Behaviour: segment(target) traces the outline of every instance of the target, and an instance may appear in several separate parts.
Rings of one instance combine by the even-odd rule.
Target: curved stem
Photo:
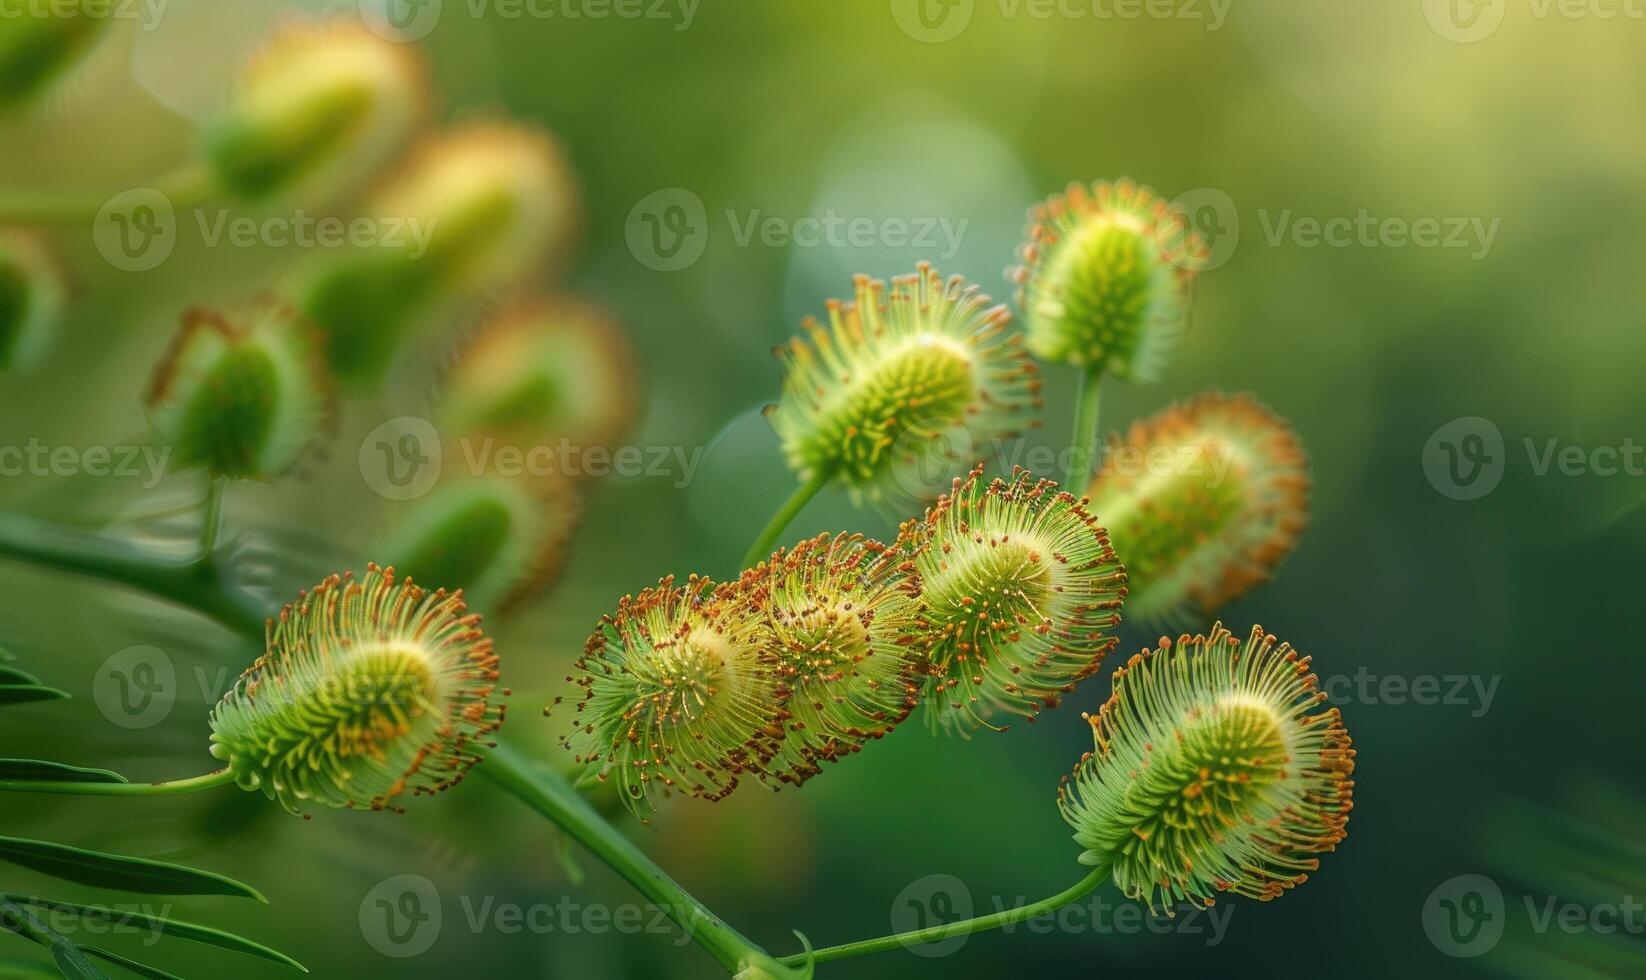
[[[206,496],[203,502],[199,557],[200,566],[210,570],[214,564],[216,545],[221,527],[226,483],[225,479],[208,476]]]
[[[1102,368],[1087,368],[1083,373],[1076,403],[1070,462],[1063,489],[1078,497],[1084,495],[1094,469],[1100,410],[1100,387],[1103,375]]]
[[[640,848],[605,820],[562,776],[545,767],[535,766],[507,745],[501,745],[486,752],[486,759],[477,769],[544,816],[619,873],[648,900],[684,930],[687,936],[716,958],[722,966],[733,972],[767,957],[759,947],[723,922],[664,872]]]
[[[226,768],[198,776],[178,780],[149,783],[101,783],[15,780],[0,780],[0,792],[12,792],[82,796],[161,796],[180,795],[204,790],[227,784],[235,780],[232,771]]]
[[[834,478],[834,470],[820,468],[786,500],[750,548],[742,563],[742,569],[751,568],[769,556],[777,539],[798,515],[805,505]]]
[[[810,954],[796,954],[779,958],[777,962],[786,966],[800,966],[809,961],[819,963],[939,941],[954,937],[973,934],[1022,922],[1057,910],[1088,895],[1110,877],[1109,868],[1099,867],[1068,889],[1041,901],[992,914],[943,925],[816,950]]]
[[[146,549],[94,533],[64,527],[15,514],[0,513],[0,557],[10,558],[45,567],[123,584],[203,613],[232,630],[254,638],[262,637],[266,618],[261,605],[244,592],[224,587],[210,568],[190,559],[181,561],[153,554]]]
[[[220,187],[213,173],[202,162],[193,162],[147,182],[111,190],[62,192],[9,190],[0,193],[0,223],[41,224],[65,224],[94,221],[110,199],[127,190],[149,185],[162,193],[176,210],[191,208],[204,203],[219,192]]]

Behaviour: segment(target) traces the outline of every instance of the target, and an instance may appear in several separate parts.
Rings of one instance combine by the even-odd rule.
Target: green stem
[[[228,628],[250,637],[262,637],[266,620],[262,606],[244,592],[223,586],[210,569],[193,560],[179,560],[157,555],[143,548],[93,533],[63,527],[16,514],[0,513],[0,557],[11,558],[44,567],[119,583],[206,614]]]
[[[94,221],[110,199],[133,187],[92,192],[10,191],[0,192],[0,223],[33,224],[66,224]],[[215,175],[202,163],[191,163],[152,180],[149,184],[165,196],[174,210],[183,210],[203,204],[221,190]]]
[[[151,783],[103,783],[17,780],[0,780],[0,792],[11,792],[81,796],[172,796],[201,791],[230,783],[235,779],[232,771],[226,768],[209,773],[184,779]]]
[[[221,478],[207,476],[208,484],[205,499],[203,503],[199,556],[200,567],[205,570],[211,570],[214,566],[215,550],[221,527],[225,493],[227,481]]]
[[[796,954],[779,958],[777,962],[786,966],[803,966],[808,960],[818,963],[930,943],[1016,924],[1057,910],[1088,895],[1111,877],[1108,867],[1099,867],[1065,891],[1041,901],[992,914],[943,925],[816,950],[810,954]]]
[[[712,955],[724,967],[733,972],[767,957],[759,947],[723,922],[664,872],[636,845],[609,823],[560,775],[544,766],[535,766],[507,745],[501,745],[486,752],[487,758],[477,769],[544,816],[619,873],[649,901],[682,928],[688,936]]]
[[[1070,463],[1063,489],[1078,497],[1084,495],[1094,469],[1100,410],[1100,387],[1103,376],[1103,369],[1092,367],[1083,372],[1076,404]]]
[[[753,567],[770,555],[778,538],[793,521],[799,513],[834,477],[834,470],[819,468],[807,481],[794,491],[777,512],[748,551],[742,563],[744,569]]]

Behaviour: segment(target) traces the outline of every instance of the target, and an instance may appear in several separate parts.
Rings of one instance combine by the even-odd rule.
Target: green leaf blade
[[[159,936],[182,939],[287,965],[304,973],[310,972],[300,962],[285,954],[262,944],[238,935],[214,928],[141,912],[18,896],[10,896],[12,901],[35,907],[62,911],[110,923],[115,926],[140,926],[149,928]]]
[[[74,766],[42,760],[7,758],[0,758],[0,781],[9,780],[87,783],[127,783],[126,778],[112,771]]]
[[[4,706],[50,700],[64,700],[70,697],[67,692],[37,684],[0,684],[0,706]]]
[[[253,888],[226,876],[166,862],[97,852],[51,842],[0,836],[0,859],[71,882],[138,893],[170,895],[218,895],[253,898],[266,904],[266,899]]]

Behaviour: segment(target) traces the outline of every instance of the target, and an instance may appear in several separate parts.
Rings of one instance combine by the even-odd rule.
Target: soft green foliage
[[[62,311],[65,289],[56,264],[33,236],[0,229],[0,371],[31,367],[37,363],[54,337]]]

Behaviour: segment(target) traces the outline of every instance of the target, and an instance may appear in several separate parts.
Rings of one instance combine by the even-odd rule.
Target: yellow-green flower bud
[[[576,496],[564,482],[488,475],[446,481],[416,503],[374,552],[387,559],[389,564],[419,581],[442,582],[463,590],[470,605],[485,610],[505,610],[549,587],[560,571],[580,511]]]
[[[1104,462],[1089,488],[1090,508],[1104,521],[1130,577],[1129,615],[1151,621],[1175,622],[1190,614],[1207,615],[1267,580],[1293,550],[1309,518],[1309,461],[1293,428],[1249,395],[1209,392],[1133,424],[1125,436],[1112,438]]]
[[[447,374],[439,407],[441,429],[462,435],[492,437],[518,447],[550,446],[565,438],[573,447],[610,446],[625,436],[635,417],[637,382],[633,351],[620,326],[601,308],[582,300],[567,297],[541,300],[504,310],[460,348]]]
[[[288,471],[316,441],[329,418],[331,395],[312,327],[286,304],[264,297],[227,311],[195,308],[186,313],[182,329],[151,380],[146,400],[150,420],[157,432],[172,445],[178,464],[202,467],[215,476],[265,480]]]
[[[39,361],[54,338],[62,313],[65,295],[64,279],[56,263],[34,239],[19,232],[0,230],[0,370],[32,367]]]
[[[568,235],[574,209],[572,179],[561,149],[547,136],[534,130],[495,124],[475,124],[429,139],[374,200],[368,212],[379,227],[401,232],[367,248],[353,250],[320,271],[309,285],[306,307],[326,332],[331,363],[340,377],[358,380],[377,379],[421,314],[445,299],[504,287],[537,270]]]
[[[1096,183],[1090,191],[1078,184],[1030,210],[1027,242],[1020,251],[1025,265],[1013,271],[1026,324],[1029,350],[1038,358],[1139,381],[1155,381],[1188,323],[1191,283],[1199,264],[1200,248],[1189,231],[1186,218],[1147,188],[1124,181]]]
[[[425,70],[411,46],[381,39],[356,18],[298,23],[277,34],[246,66],[232,92],[228,107],[208,132],[208,157],[223,184],[245,196],[260,196],[302,185],[350,184],[374,172],[404,143],[424,113],[427,104]]]
[[[50,2],[7,3],[0,6],[0,111],[11,109],[29,100],[61,74],[98,39],[110,19],[109,0],[54,0]]]

